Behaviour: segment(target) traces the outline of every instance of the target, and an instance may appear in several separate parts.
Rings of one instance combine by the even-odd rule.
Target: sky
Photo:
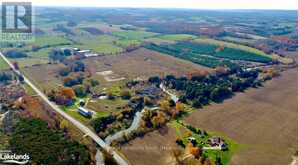
[[[298,10],[298,0],[24,0],[27,1],[31,1],[34,5],[39,6],[64,6],[87,7],[131,7],[160,8],[183,8],[206,9],[281,9]],[[12,1],[10,0],[0,0],[1,1]]]

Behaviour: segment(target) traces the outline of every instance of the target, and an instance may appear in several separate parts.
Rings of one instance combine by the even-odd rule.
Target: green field
[[[146,45],[145,47],[148,49],[160,52],[161,53],[169,55],[185,60],[190,61],[194,63],[212,68],[214,68],[220,65],[221,65],[221,61],[211,56],[203,56],[199,54],[189,53],[180,53],[175,47],[175,45],[170,45],[172,46],[166,45],[161,46],[150,44],[152,45]]]
[[[122,39],[137,40],[142,40],[146,38],[152,37],[158,34],[150,32],[142,31],[120,31],[118,32],[114,32],[111,34]]]
[[[135,45],[136,46],[141,45],[142,42],[141,42],[137,40],[121,39],[123,40],[120,40],[116,41],[116,45],[122,47],[122,48],[126,48],[130,46]]]
[[[100,35],[95,37],[81,36],[81,37],[79,36],[75,38],[80,44],[76,45],[73,45],[73,47],[77,47],[81,49],[90,49],[95,52],[97,53],[104,54],[117,54],[123,51],[123,49],[115,44],[115,42],[118,40],[115,37],[107,35]]]
[[[224,46],[232,49],[236,49],[247,52],[258,55],[262,56],[267,57],[280,62],[284,64],[290,64],[294,62],[293,59],[285,57],[280,56],[277,54],[270,54],[272,55],[267,54],[262,51],[255,48],[249,47],[244,45],[232,43],[230,42],[221,41],[213,39],[207,38],[198,38],[200,39],[195,39],[194,42],[203,44],[207,44],[220,46]]]
[[[126,106],[128,102],[127,100],[123,100],[119,98],[118,98],[114,100],[105,99],[103,100],[98,100],[95,102],[89,102],[87,106],[88,108],[93,110],[99,113],[100,114],[109,114],[113,112],[116,112],[121,111],[120,107],[124,107]]]
[[[202,65],[213,68],[223,64],[223,60],[225,60],[225,64],[229,60],[240,60],[256,62],[267,63],[273,60],[267,56],[260,55],[239,49],[231,48],[225,48],[222,50],[218,51],[219,46],[211,44],[194,42],[180,42],[180,43],[168,45],[156,45],[152,44],[146,46],[146,48],[160,52],[166,54],[179,58],[193,62]]]
[[[78,45],[74,45],[74,47],[77,47],[81,49],[90,49],[95,52],[98,53],[106,55],[112,55],[117,54],[122,52],[123,50],[122,48],[114,45],[113,44],[105,43],[98,44],[94,43],[88,43],[90,44]]]
[[[33,52],[31,52],[27,53],[29,57],[35,58],[48,59],[48,56],[51,51],[53,48],[43,48],[45,49],[41,49],[37,51]]]
[[[11,62],[15,62],[14,61],[18,63],[19,67],[24,67],[40,64],[47,64],[49,62],[48,59],[42,58],[38,58],[26,57],[26,58],[10,59]]]
[[[153,38],[148,38],[143,41],[147,42],[159,45],[164,43],[169,44],[175,44],[175,41],[171,41],[162,39],[155,37]]]
[[[61,36],[56,36],[53,35],[49,36],[39,36],[35,38],[35,40],[32,44],[32,45],[41,46],[39,47],[48,46],[46,45],[51,46],[55,46],[71,44],[71,43],[72,42],[67,39]]]
[[[191,40],[197,38],[197,36],[186,34],[172,34],[168,35],[163,35],[156,37],[161,39],[163,40],[172,41],[182,41]]]
[[[179,43],[175,45],[176,49],[180,50],[178,51],[183,51],[183,49],[187,49],[191,51],[192,53],[201,54],[205,54],[220,58],[224,58],[232,60],[240,60],[258,62],[266,63],[272,61],[271,57],[269,56],[261,55],[258,53],[254,53],[251,51],[246,51],[243,49],[239,49],[230,47],[226,47],[222,50],[217,51],[218,47],[220,46],[210,44],[202,43],[196,43],[187,42],[183,43]]]
[[[243,51],[252,53],[258,55],[269,57],[271,58],[272,57],[268,54],[267,54],[260,50],[250,47],[243,45],[233,43],[229,42],[221,41],[213,39],[207,38],[198,38],[200,39],[195,39],[194,42],[202,44],[207,44],[212,45],[223,46],[234,49],[238,49]]]
[[[253,43],[257,41],[253,39],[236,38],[238,37],[225,36],[225,37],[220,38],[222,39],[229,42],[234,42],[242,44],[253,44]]]
[[[9,67],[7,63],[1,58],[0,59],[0,72],[1,70],[5,70],[9,69]]]

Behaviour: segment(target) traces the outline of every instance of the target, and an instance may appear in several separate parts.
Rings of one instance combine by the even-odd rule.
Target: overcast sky
[[[66,6],[89,7],[138,7],[159,8],[186,8],[209,9],[293,9],[298,10],[298,0],[31,0],[34,5],[41,6]],[[8,1],[4,0],[2,1]],[[27,0],[25,1],[31,1]]]

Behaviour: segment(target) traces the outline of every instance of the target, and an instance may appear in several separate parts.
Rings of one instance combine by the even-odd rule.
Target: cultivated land
[[[174,128],[170,127],[166,127],[161,129],[147,134],[143,137],[138,138],[130,142],[122,147],[121,150],[128,159],[134,164],[139,165],[139,164],[146,165],[153,165],[151,164],[160,165],[169,165],[174,163],[176,161],[174,161],[172,153],[173,149],[177,148],[178,147],[175,142],[176,136],[176,131]]]
[[[278,75],[280,68],[286,69],[294,65],[285,66],[280,64],[292,64],[293,60],[285,57],[290,57],[297,61],[298,42],[296,13],[273,11],[262,14],[247,11],[223,14],[217,11],[196,11],[172,10],[140,9],[64,9],[43,10],[37,18],[38,26],[35,43],[14,44],[3,43],[1,49],[11,62],[17,62],[21,72],[29,79],[24,87],[29,95],[40,94],[56,111],[66,116],[70,115],[77,120],[72,126],[88,127],[102,138],[112,135],[118,131],[133,127],[140,110],[139,106],[146,102],[149,106],[160,107],[156,112],[147,113],[142,117],[139,130],[119,139],[119,146],[124,143],[122,150],[132,164],[174,164],[173,150],[179,146],[182,151],[190,142],[190,136],[195,139],[197,150],[216,145],[207,141],[213,136],[218,136],[228,144],[228,151],[204,151],[203,156],[196,153],[183,153],[198,160],[205,156],[215,164],[218,157],[222,164],[243,165],[271,165],[290,164],[293,153],[297,151],[298,113],[298,86],[297,69],[285,71],[282,76],[266,83],[258,89],[250,89],[220,104],[207,105],[206,101],[217,102],[225,98],[229,98],[231,93],[259,85],[264,81]],[[93,113],[93,117],[78,113],[77,108],[83,104]],[[169,95],[179,95],[181,103],[170,106]],[[0,57],[0,70],[9,69]],[[162,94],[153,85],[160,85],[160,80],[164,86]],[[40,93],[48,94],[49,99],[61,106],[57,107]],[[149,131],[153,131],[139,138],[140,134]],[[80,51],[72,48],[86,49],[91,51]],[[192,79],[179,79],[182,75]],[[205,105],[203,109],[193,109]],[[180,155],[179,160],[184,159],[184,155]],[[0,75],[4,82],[6,77]],[[112,145],[118,146],[115,140]],[[205,76],[209,72],[213,76]],[[94,133],[89,133],[96,139]],[[83,135],[77,135],[80,140]],[[272,19],[269,15],[277,16]]]
[[[293,69],[283,73],[282,76],[266,83],[265,86],[259,89],[251,89],[244,93],[240,93],[232,99],[226,101],[222,104],[212,105],[206,107],[202,110],[195,112],[184,121],[188,122],[194,126],[212,131],[221,132],[225,134],[239,143],[245,145],[246,147],[233,156],[230,164],[240,165],[263,164],[270,164],[274,165],[285,164],[289,164],[291,160],[291,155],[294,153],[297,146],[298,138],[298,107],[297,103],[298,95],[298,85],[297,69]]]
[[[137,50],[117,56],[108,56],[85,59],[84,61],[93,71],[98,72],[104,71],[111,70],[119,75],[129,79],[130,78],[134,79],[139,77],[145,79],[151,76],[159,75],[164,76],[168,74],[173,74],[179,76],[185,75],[189,73],[205,70],[209,70],[208,68],[198,65],[182,60],[171,57],[159,53],[142,48]]]

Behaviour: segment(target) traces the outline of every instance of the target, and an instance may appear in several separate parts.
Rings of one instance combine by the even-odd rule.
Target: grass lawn
[[[36,93],[29,85],[25,84],[23,86],[24,90],[25,88],[26,94],[31,95],[36,95]]]
[[[156,37],[161,39],[163,40],[174,41],[180,41],[191,40],[197,38],[197,36],[186,34],[172,34],[168,35],[163,35]]]
[[[122,110],[122,108],[126,106],[128,102],[128,100],[124,100],[119,98],[117,98],[113,100],[106,99],[100,100],[95,101],[97,102],[89,102],[87,106],[87,108],[88,108],[99,113],[98,115],[107,115],[113,112],[117,112]]]
[[[89,119],[79,114],[76,110],[72,109],[68,109],[67,111],[66,109],[66,113],[73,117],[74,118],[78,120],[82,123],[87,126],[91,120],[92,119]]]
[[[9,67],[7,63],[1,58],[0,59],[0,72],[1,70],[5,70],[9,69]]]
[[[150,32],[142,31],[121,31],[119,32],[113,32],[112,34],[117,37],[124,39],[137,40],[142,40],[146,38],[152,37],[158,34]]]

